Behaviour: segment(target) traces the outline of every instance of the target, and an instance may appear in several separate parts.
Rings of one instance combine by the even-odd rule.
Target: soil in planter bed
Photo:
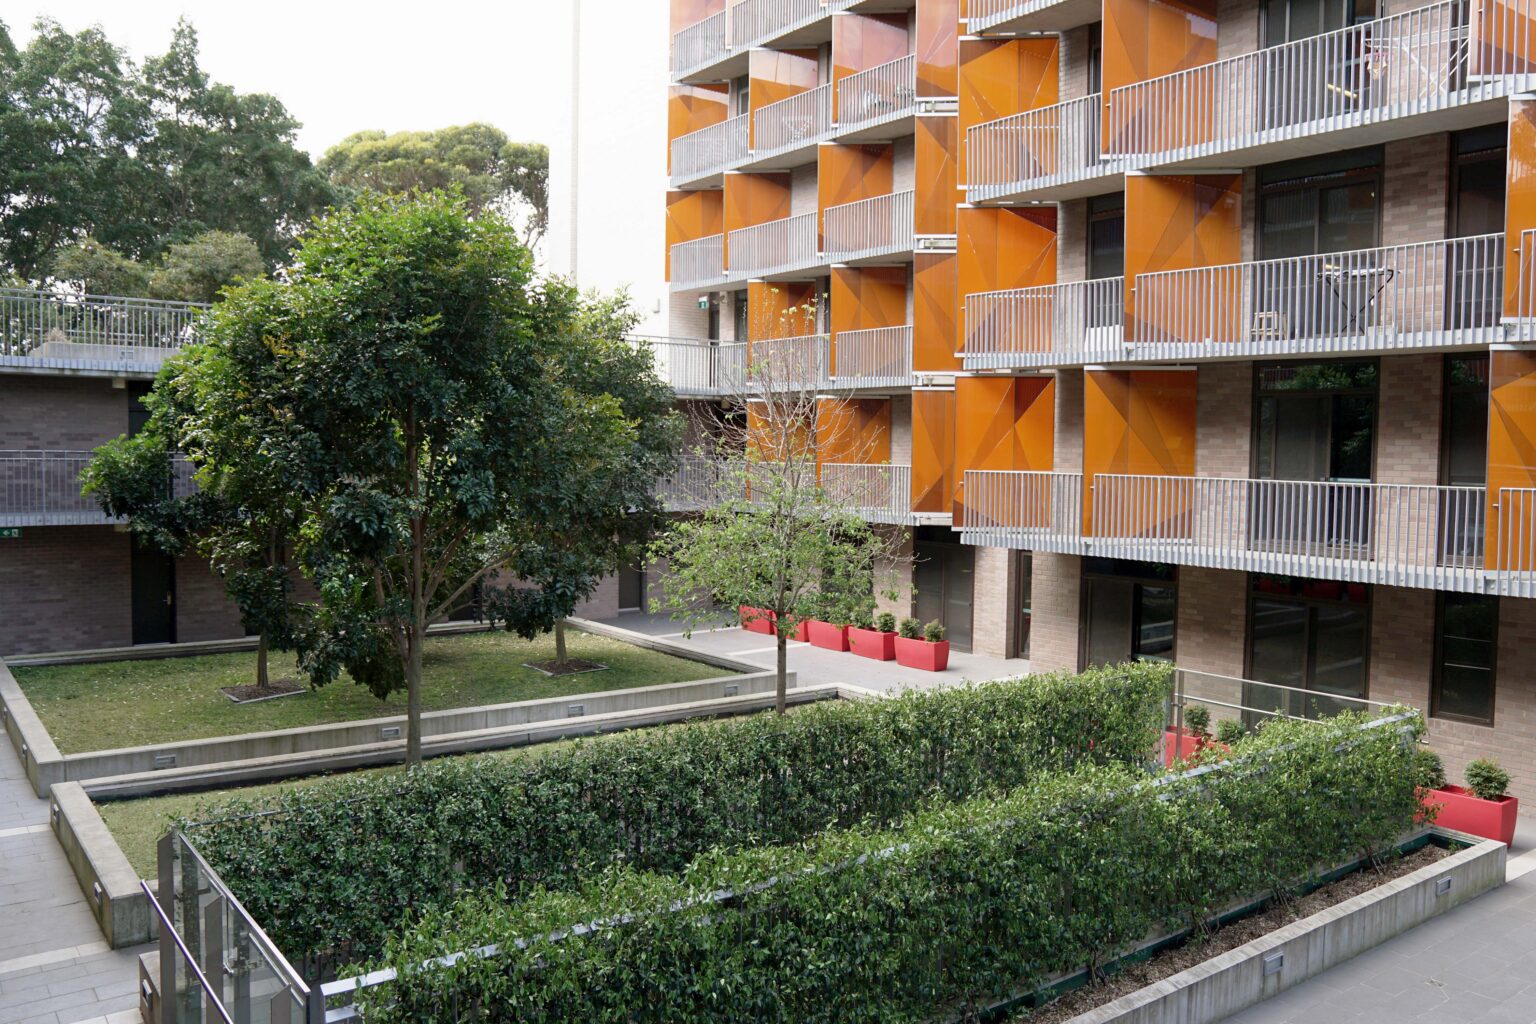
[[[1159,952],[1148,959],[1130,964],[1103,980],[1068,993],[1041,1008],[1010,1018],[1017,1024],[1061,1024],[1078,1015],[1164,979],[1281,928],[1287,924],[1319,912],[1449,856],[1451,851],[1431,843],[1409,854],[1384,863],[1380,868],[1356,871],[1284,906],[1276,905],[1223,926],[1201,940],[1192,940]]]
[[[524,663],[525,667],[532,668],[549,676],[555,677],[606,670],[607,666],[602,664],[581,659],[568,659],[563,662],[553,660],[530,663]]]
[[[254,685],[233,686],[221,688],[221,692],[227,695],[236,704],[244,703],[304,692],[308,687],[288,679],[272,680],[266,686]]]

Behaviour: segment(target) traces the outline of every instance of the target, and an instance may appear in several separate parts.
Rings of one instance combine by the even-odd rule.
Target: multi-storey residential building
[[[1536,160],[1536,22],[1525,0],[672,0],[668,254],[674,340],[656,343],[681,397],[710,400],[755,347],[787,333],[773,307],[814,297],[817,321],[800,343],[822,354],[825,388],[847,394],[874,442],[856,467],[824,452],[823,480],[879,479],[870,515],[911,537],[914,614],[944,621],[955,644],[1052,670],[1137,657],[1329,695],[1412,702],[1431,714],[1431,741],[1456,773],[1471,756],[1494,756],[1514,773],[1516,794],[1536,798],[1536,671],[1521,653],[1536,637]]]

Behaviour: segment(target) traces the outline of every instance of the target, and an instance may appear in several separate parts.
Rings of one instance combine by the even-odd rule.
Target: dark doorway
[[[175,643],[175,592],[174,567],[171,557],[130,540],[133,546],[131,560],[131,624],[133,645]]]
[[[946,628],[947,638],[955,650],[970,651],[973,643],[974,548],[956,543],[919,540],[914,543],[914,613],[921,622],[937,620]]]
[[[627,566],[620,569],[618,575],[618,611],[623,612],[643,612],[645,608],[646,572],[643,567]]]
[[[1174,658],[1176,625],[1176,575],[1174,567],[1158,563],[1144,563],[1113,559],[1090,558],[1084,561],[1082,617],[1083,624],[1080,661],[1085,668],[1145,660],[1170,661]]]
[[[1506,125],[1502,123],[1456,133],[1452,137],[1453,155],[1451,173],[1450,238],[1473,239],[1452,246],[1447,269],[1449,277],[1444,326],[1453,330],[1497,325],[1502,312],[1504,272],[1504,249],[1501,234],[1505,228],[1506,182]]]
[[[1322,695],[1363,698],[1367,691],[1370,589],[1366,584],[1276,576],[1253,576],[1247,634],[1249,638],[1248,677],[1253,680],[1318,693],[1317,697],[1259,686],[1249,687],[1243,703],[1254,708],[1284,710],[1290,714],[1312,717],[1337,713],[1351,706]]]
[[[1032,621],[1032,552],[1018,552],[1016,564],[1016,613],[1017,617],[1014,656],[1027,660],[1030,656],[1030,640]]]

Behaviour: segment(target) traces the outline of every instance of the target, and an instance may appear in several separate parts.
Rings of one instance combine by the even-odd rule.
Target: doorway
[[[1080,663],[1085,668],[1113,665],[1131,661],[1173,661],[1175,647],[1177,593],[1175,567],[1163,564],[1134,562],[1116,559],[1089,558],[1084,561]]]
[[[914,544],[914,614],[923,623],[936,620],[942,624],[953,649],[967,652],[971,650],[973,640],[974,548],[954,542],[917,539]]]
[[[643,567],[631,565],[621,568],[618,573],[618,612],[623,613],[645,611],[646,571]]]
[[[1254,575],[1248,611],[1248,678],[1259,683],[1269,683],[1319,693],[1317,697],[1259,686],[1249,687],[1243,703],[1251,707],[1283,709],[1289,714],[1313,717],[1344,711],[1351,705],[1328,699],[1328,695],[1363,699],[1367,693],[1370,587],[1366,584],[1276,576]]]
[[[131,540],[131,641],[134,645],[175,643],[175,578],[173,561],[169,556]]]

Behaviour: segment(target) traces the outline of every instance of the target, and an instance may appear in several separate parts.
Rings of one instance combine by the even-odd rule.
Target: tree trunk
[[[787,646],[788,640],[782,629],[776,630],[777,644],[776,712],[781,715],[786,712],[787,704]]]
[[[557,619],[554,628],[556,654],[555,659],[558,667],[563,668],[567,661],[567,649],[564,623],[563,619]]]
[[[425,625],[418,613],[414,614],[408,641],[408,655],[406,669],[407,697],[407,737],[406,764],[416,764],[422,760],[422,747],[420,729],[422,706],[421,678],[422,662],[422,646],[424,641]]]
[[[269,669],[268,665],[269,645],[269,634],[264,630],[259,637],[256,667],[256,687],[264,688],[269,685]]]

